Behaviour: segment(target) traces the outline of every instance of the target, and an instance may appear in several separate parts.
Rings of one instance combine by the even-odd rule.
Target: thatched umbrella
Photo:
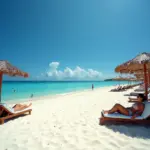
[[[144,73],[142,72],[138,72],[133,75],[138,78],[143,78],[144,80]],[[150,70],[148,70],[147,75],[148,81],[149,86],[150,84]]]
[[[133,77],[135,78],[131,77],[116,77],[111,79],[114,81],[119,81],[119,85],[120,85],[120,81],[128,81],[128,83],[129,85],[131,81],[137,81],[137,78]]]
[[[124,81],[126,79],[122,77],[116,77],[111,79],[114,81]]]
[[[132,70],[127,67],[123,65],[123,66],[120,65],[115,68],[115,72],[123,74],[134,74],[132,75],[139,74],[143,74],[141,73],[145,74],[143,72],[143,69],[140,69]],[[139,80],[139,78],[136,80],[140,81],[142,79],[140,78]],[[129,62],[129,61],[128,60],[128,62]],[[124,62],[124,64],[125,64],[125,63]],[[130,77],[129,78],[130,80]],[[150,80],[149,79],[149,81],[150,81]],[[144,75],[143,75],[143,76],[144,76]]]
[[[25,77],[25,78],[29,76],[28,73],[22,71],[17,68],[9,63],[8,61],[1,60],[0,63],[0,103],[1,101],[1,96],[2,82],[2,78],[4,74],[11,76],[20,76]]]
[[[134,76],[137,77],[144,77],[144,73],[135,73]]]
[[[147,72],[149,68],[150,70],[150,53],[144,53],[146,52],[142,53],[137,56],[131,60],[130,60],[126,62],[121,65],[117,66],[115,69],[116,72],[121,72],[121,70],[126,70],[130,71],[127,73],[133,73],[138,70],[142,71],[143,73],[144,71],[144,75],[145,91],[145,95],[147,98],[148,90],[147,92],[148,87],[147,84],[148,86],[147,81],[148,81],[147,78]]]
[[[143,70],[144,69],[137,69],[133,70],[127,67],[121,66],[120,64],[120,66],[115,68],[115,72],[123,74],[139,74],[143,73],[144,75]]]
[[[115,77],[111,79],[113,80],[111,81],[118,81],[119,83],[120,86],[120,81],[124,80],[121,78],[123,77]]]
[[[127,81],[137,81],[137,78],[133,77],[128,77],[123,80]]]

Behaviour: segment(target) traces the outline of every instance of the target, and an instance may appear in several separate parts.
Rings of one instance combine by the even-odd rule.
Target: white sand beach
[[[31,102],[33,103],[32,110],[33,108],[32,114],[9,121],[4,124],[0,126],[0,150],[128,150],[150,150],[150,129],[144,127],[130,126],[118,126],[112,125],[107,127],[99,125],[99,118],[102,110],[111,108],[115,103],[119,103],[125,106],[129,106],[132,105],[127,102],[128,96],[123,95],[129,93],[134,90],[128,90],[124,92],[107,92],[113,87],[106,87],[104,88],[100,88],[93,91],[89,90],[89,91],[78,92],[66,95],[62,95],[55,97],[48,97],[40,98],[40,100],[35,101]]]

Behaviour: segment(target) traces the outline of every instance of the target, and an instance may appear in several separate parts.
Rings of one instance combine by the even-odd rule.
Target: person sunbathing
[[[117,88],[110,90],[113,91],[120,91],[122,88],[123,87],[119,85]]]
[[[119,85],[119,87],[115,90],[121,90],[123,87]]]
[[[145,104],[143,103],[145,100],[145,98],[143,94],[139,94],[137,97],[137,102],[132,105],[132,107],[130,107],[126,108],[119,104],[115,104],[113,108],[107,111],[104,111],[104,114],[112,114],[117,112],[124,115],[129,116],[131,116],[131,119],[135,119],[136,117],[141,116],[144,110],[145,106]]]
[[[17,104],[10,108],[12,112],[13,110],[14,112],[23,110],[31,106],[32,104],[31,102],[29,105],[23,104]]]

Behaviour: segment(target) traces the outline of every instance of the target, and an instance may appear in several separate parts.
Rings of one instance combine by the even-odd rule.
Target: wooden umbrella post
[[[147,100],[148,96],[148,92],[147,79],[147,72],[146,74],[147,70],[147,67],[145,63],[144,64],[144,78],[145,90],[145,95]]]
[[[149,86],[150,86],[150,68],[148,72]]]
[[[1,102],[1,97],[2,85],[2,78],[3,74],[1,72],[0,74],[0,104]]]

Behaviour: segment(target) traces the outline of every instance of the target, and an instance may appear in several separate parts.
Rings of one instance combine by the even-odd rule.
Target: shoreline
[[[90,90],[92,88],[91,85],[94,84],[94,89],[106,87],[111,86],[113,86],[113,88],[120,85],[125,85],[129,84],[127,82],[119,83],[115,81],[108,82],[100,81],[92,81],[94,82],[89,81],[84,83],[76,82],[72,81],[68,83],[69,82],[64,81],[65,84],[61,84],[58,82],[60,84],[50,84],[46,82],[47,83],[37,84],[40,82],[33,82],[33,84],[28,84],[28,82],[24,82],[23,84],[19,81],[16,85],[16,82],[14,83],[13,84],[8,82],[8,84],[7,85],[7,81],[5,85],[3,85],[2,97],[2,101],[8,102],[19,101],[25,101],[40,97],[51,96],[51,97],[70,93],[75,92],[86,90]],[[33,97],[32,99],[32,95],[33,93]],[[55,81],[54,83],[56,83]],[[71,83],[73,82],[73,84]]]
[[[61,97],[59,96],[65,96],[70,95],[79,94],[83,92],[92,91],[92,89],[81,89],[79,90],[78,90],[74,91],[76,90],[69,92],[57,94],[50,94],[46,95],[36,96],[32,98],[21,98],[20,100],[20,98],[13,100],[15,99],[9,100],[5,100],[1,102],[3,102],[12,104],[18,102],[24,103],[27,102],[33,102],[47,98],[45,99],[49,98],[50,99]],[[104,89],[109,87],[111,88],[115,88],[113,87],[115,86],[112,85],[108,86],[98,87],[94,88],[94,92],[95,90]]]

